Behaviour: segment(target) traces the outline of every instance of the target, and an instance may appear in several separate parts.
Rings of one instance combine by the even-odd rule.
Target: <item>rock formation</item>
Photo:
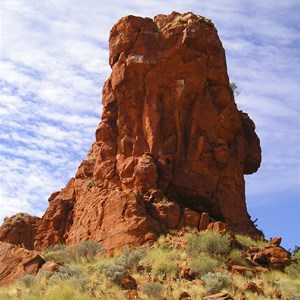
[[[202,212],[208,221],[207,212],[211,221],[222,221],[228,229],[252,235],[261,235],[250,219],[246,209],[244,175],[253,173],[260,167],[261,153],[259,140],[255,132],[255,126],[249,116],[237,109],[226,69],[225,53],[215,27],[211,21],[191,13],[181,14],[173,12],[169,15],[158,15],[154,19],[131,16],[124,17],[112,28],[109,39],[111,75],[103,87],[103,108],[102,119],[96,131],[96,138],[86,158],[80,165],[76,174],[62,191],[52,194],[49,199],[49,207],[39,222],[35,236],[26,245],[34,242],[35,249],[41,249],[59,243],[75,244],[88,239],[102,242],[105,249],[110,250],[129,244],[141,244],[155,240],[159,234],[188,225],[199,228]]]
[[[32,250],[34,247],[34,243],[36,231],[39,224],[40,218],[35,216],[31,216],[25,213],[19,213],[6,219],[4,223],[1,227],[0,234],[0,241],[1,241],[24,247],[27,249]]]
[[[41,267],[45,262],[43,258],[36,252],[27,250],[16,246],[9,243],[0,242],[0,285],[5,285],[11,283],[20,278],[26,275],[36,275]]]

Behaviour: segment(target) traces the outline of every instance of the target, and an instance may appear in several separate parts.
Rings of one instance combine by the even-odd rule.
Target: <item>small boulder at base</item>
[[[208,224],[207,229],[208,230],[216,231],[217,232],[221,233],[225,233],[228,231],[228,227],[227,224],[224,223],[220,221],[216,221],[218,222],[212,222]]]
[[[204,297],[205,300],[227,300],[234,299],[226,292],[221,292],[216,294],[215,294]]]
[[[191,300],[192,299],[190,295],[186,292],[182,292],[179,297],[179,300]]]
[[[121,282],[121,286],[126,290],[133,290],[137,288],[137,284],[135,279],[129,274],[125,274],[122,279]]]

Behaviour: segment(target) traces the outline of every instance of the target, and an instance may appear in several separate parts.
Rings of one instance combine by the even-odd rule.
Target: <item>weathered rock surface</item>
[[[291,264],[291,256],[290,252],[286,251],[283,247],[279,246],[266,246],[258,251],[252,256],[252,260],[257,263],[263,266],[273,269],[281,270],[282,271],[288,266]]]
[[[142,244],[156,239],[159,234],[171,229],[180,228],[186,225],[203,228],[202,213],[206,211],[213,220],[226,223],[229,230],[255,235],[261,234],[252,223],[246,209],[244,175],[253,173],[258,169],[261,159],[261,150],[254,124],[247,114],[237,110],[227,74],[225,52],[214,25],[202,17],[189,13],[181,15],[175,12],[169,15],[158,15],[154,19],[131,16],[124,17],[111,29],[109,42],[110,52],[109,61],[113,72],[103,87],[103,108],[102,119],[96,131],[96,138],[86,158],[81,164],[76,174],[62,191],[52,194],[49,199],[49,206],[39,224],[34,238],[36,250],[60,243],[73,244],[90,239],[102,242],[105,249],[110,250],[129,244]]]
[[[125,274],[121,280],[120,284],[124,289],[129,290],[133,290],[137,288],[137,283],[135,279],[129,274]]]
[[[0,242],[0,285],[6,285],[12,283],[23,276],[28,274],[32,275],[36,275],[41,267],[45,262],[44,260],[37,252],[24,249],[11,244],[10,243]]]
[[[1,227],[0,234],[0,241],[10,243],[18,246],[19,245],[28,249],[34,249],[34,243],[37,227],[39,223],[40,219],[39,217],[31,216],[25,213],[19,213],[11,217],[7,218]]]
[[[247,282],[244,287],[245,291],[249,291],[253,293],[256,293],[258,295],[262,295],[264,294],[263,290],[259,287],[258,287],[256,283],[252,282]]]
[[[219,292],[221,293],[214,294],[204,297],[205,300],[232,300],[233,298],[226,292]]]

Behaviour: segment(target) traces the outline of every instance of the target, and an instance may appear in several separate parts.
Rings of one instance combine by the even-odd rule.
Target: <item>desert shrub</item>
[[[166,236],[164,235],[160,235],[158,238],[157,242],[156,242],[158,247],[162,249],[167,249],[168,247],[166,241]]]
[[[124,247],[124,248],[121,255],[116,259],[116,263],[124,267],[125,268],[131,268],[137,265],[141,259],[143,259],[149,250],[148,248],[142,248],[134,251],[132,250],[128,247]]]
[[[52,285],[46,290],[45,295],[46,296],[41,297],[41,296],[34,298],[24,298],[24,300],[36,300],[40,299],[51,300],[71,300],[69,299],[76,300],[88,300],[92,298],[86,293],[85,293],[78,289],[78,286],[73,281],[67,280],[62,280],[53,285]]]
[[[82,242],[72,247],[72,249],[74,253],[77,257],[82,257],[88,261],[89,262],[93,259],[94,259],[96,255],[102,251],[102,249],[101,244],[97,242],[92,240],[87,240],[89,241]]]
[[[246,260],[243,256],[241,251],[237,249],[232,249],[229,254],[229,258],[234,261],[235,264],[240,264],[238,265],[246,266],[248,265]]]
[[[214,272],[216,267],[219,265],[219,262],[215,259],[209,256],[204,254],[201,254],[197,257],[192,258],[189,264],[191,271],[196,272],[200,275],[202,275],[206,274],[210,272]]]
[[[300,279],[300,249],[298,249],[292,256],[292,264],[289,266],[285,268],[286,273],[288,274],[290,278],[296,279]]]
[[[125,272],[125,268],[124,266],[113,261],[103,261],[97,266],[98,273],[105,275],[108,279],[115,283],[120,283],[121,280]]]
[[[278,287],[282,292],[285,299],[294,300],[299,300],[300,298],[300,281],[298,280],[284,279],[280,279],[277,283]]]
[[[91,188],[96,186],[96,184],[95,179],[94,181],[93,179],[89,181],[87,185],[87,187],[90,191]]]
[[[178,271],[177,263],[180,259],[180,255],[179,252],[165,248],[152,248],[148,253],[146,257],[147,262],[149,262],[152,267],[152,272],[156,275],[175,275]]]
[[[218,273],[208,273],[202,276],[201,279],[202,280],[204,281],[205,287],[206,292],[211,294],[220,292],[222,289],[230,285],[231,282],[230,277],[229,275],[216,272]]]
[[[178,272],[176,264],[173,263],[169,261],[167,262],[166,260],[166,262],[159,264],[155,264],[152,268],[153,273],[157,275],[172,275],[177,273]]]
[[[27,213],[18,213],[12,218],[11,223],[14,224],[15,224],[22,221],[26,216],[31,216]]]
[[[243,248],[246,248],[254,246],[257,247],[263,247],[268,245],[268,243],[264,240],[261,239],[255,240],[248,236],[240,234],[236,234],[235,237],[239,244],[241,244]]]
[[[36,277],[32,275],[28,274],[25,275],[18,280],[27,288],[31,288],[34,283],[36,279]]]
[[[52,261],[64,263],[69,263],[75,260],[75,256],[71,249],[66,245],[60,244],[59,244],[52,247],[47,248],[46,250],[42,252],[42,254],[43,258],[47,261]]]
[[[182,24],[186,22],[186,20],[185,19],[181,17],[177,17],[176,22]]]
[[[70,265],[66,264],[66,265],[61,266],[58,272],[57,272],[52,276],[51,277],[49,281],[52,282],[54,282],[61,279],[78,278],[82,277],[83,275],[83,267],[80,265]]]
[[[137,265],[140,260],[145,256],[148,250],[147,248],[142,248],[135,251],[130,250],[130,248],[126,247],[123,250],[121,255],[113,260],[107,261],[102,261],[97,267],[97,272],[104,275],[110,280],[115,283],[119,283],[121,280],[124,274],[126,269],[131,268]]]
[[[108,288],[103,285],[104,286],[98,286],[93,292],[94,297],[93,298],[91,297],[93,299],[110,300],[114,300],[125,299],[124,295],[124,291],[120,286],[113,284]]]
[[[209,232],[201,232],[195,235],[189,236],[186,249],[189,256],[193,257],[197,257],[201,252],[206,253],[220,255],[218,254],[224,255],[228,254],[230,250],[230,243],[228,235],[222,235],[217,232],[211,231]]]
[[[149,297],[151,297],[155,299],[159,299],[160,296],[161,298],[164,289],[163,285],[157,282],[150,282],[145,284],[141,287],[141,291]]]
[[[89,280],[84,273],[84,270],[82,265],[65,265],[61,267],[60,267],[59,271],[52,275],[48,281],[50,285],[58,285],[62,283],[60,282],[67,282],[70,284],[75,286],[77,290],[82,292],[86,291]]]

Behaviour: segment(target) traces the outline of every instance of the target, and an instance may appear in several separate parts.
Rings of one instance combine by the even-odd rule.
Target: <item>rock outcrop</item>
[[[86,158],[80,165],[76,174],[62,191],[51,195],[48,208],[39,223],[33,241],[37,250],[59,243],[73,244],[90,239],[102,242],[105,249],[110,250],[129,244],[141,244],[153,241],[163,232],[185,226],[203,227],[209,220],[200,222],[202,213],[207,212],[212,220],[226,223],[227,229],[253,235],[261,235],[250,219],[246,209],[244,175],[253,173],[259,168],[261,160],[261,150],[253,121],[244,113],[237,109],[227,73],[225,53],[215,27],[211,21],[191,13],[181,14],[173,12],[169,15],[158,15],[154,19],[131,16],[124,17],[112,28],[109,39],[111,75],[103,87],[103,106],[102,119],[96,131],[96,138]]]
[[[2,224],[0,232],[0,241],[1,241],[24,247],[30,250],[34,248],[34,243],[37,227],[39,224],[40,218],[35,216],[30,215],[25,213],[19,213],[6,219],[4,223]]]
[[[41,267],[45,262],[44,260],[37,252],[24,249],[16,246],[9,243],[0,242],[0,285],[6,285],[14,282],[18,279],[26,275],[36,275]]]

